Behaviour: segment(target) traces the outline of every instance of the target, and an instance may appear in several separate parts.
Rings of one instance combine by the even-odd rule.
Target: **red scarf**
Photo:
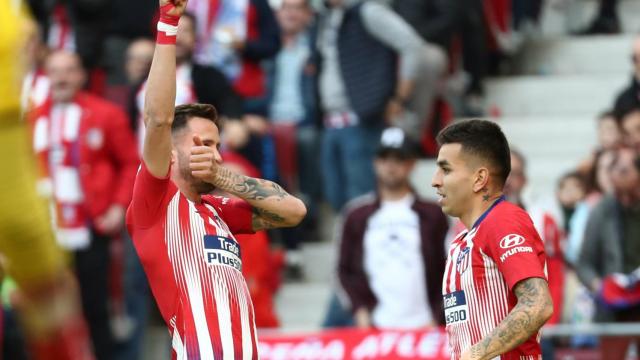
[[[48,101],[44,106],[44,115],[35,120],[33,140],[34,149],[39,160],[43,174],[41,184],[48,184],[49,193],[54,211],[58,242],[65,248],[73,250],[89,247],[90,235],[89,220],[84,205],[84,196],[81,185],[79,172],[81,137],[82,107],[76,103],[53,105]]]

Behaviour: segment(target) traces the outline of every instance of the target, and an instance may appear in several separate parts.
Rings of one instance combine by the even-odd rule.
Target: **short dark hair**
[[[495,175],[499,181],[500,185],[504,185],[511,170],[510,157],[511,153],[507,139],[499,126],[495,123],[490,121],[477,119],[471,119],[454,123],[443,129],[437,136],[437,141],[439,145],[459,143],[462,147],[462,151],[487,161],[494,167]]]
[[[174,119],[172,125],[172,133],[175,133],[185,128],[191,118],[198,117],[210,120],[219,128],[220,126],[217,111],[213,105],[207,104],[193,103],[195,104],[187,104],[176,106],[174,114]]]

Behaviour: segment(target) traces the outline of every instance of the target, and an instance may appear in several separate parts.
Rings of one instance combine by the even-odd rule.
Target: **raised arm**
[[[146,129],[143,147],[143,159],[150,173],[159,178],[166,177],[169,171],[171,156],[171,126],[173,121],[176,91],[176,63],[175,44],[178,22],[187,4],[187,0],[160,0],[160,19],[158,25],[158,37],[153,60],[147,83],[143,115]]]
[[[517,283],[514,288],[514,292],[518,300],[517,305],[496,328],[479,342],[463,353],[461,360],[479,360],[490,359],[514,349],[535,334],[551,316],[553,312],[553,305],[546,280],[539,278],[528,278]]]

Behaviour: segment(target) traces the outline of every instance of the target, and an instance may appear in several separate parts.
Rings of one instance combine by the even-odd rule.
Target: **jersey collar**
[[[471,230],[476,229],[480,224],[487,216],[497,205],[505,200],[505,196],[501,195],[475,222],[473,225]]]

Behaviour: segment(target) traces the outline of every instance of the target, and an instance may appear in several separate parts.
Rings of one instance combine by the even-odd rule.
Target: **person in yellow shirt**
[[[64,256],[55,242],[45,200],[37,194],[35,162],[31,150],[27,126],[22,117],[20,103],[21,85],[25,71],[23,67],[27,62],[29,39],[36,35],[36,25],[27,14],[20,0],[0,0],[0,163],[2,167],[0,174],[0,253],[6,257],[7,272],[18,284],[21,293],[17,305],[31,356],[38,360],[85,360],[93,359],[88,340],[86,325],[79,312],[80,307],[75,282],[67,270]]]

